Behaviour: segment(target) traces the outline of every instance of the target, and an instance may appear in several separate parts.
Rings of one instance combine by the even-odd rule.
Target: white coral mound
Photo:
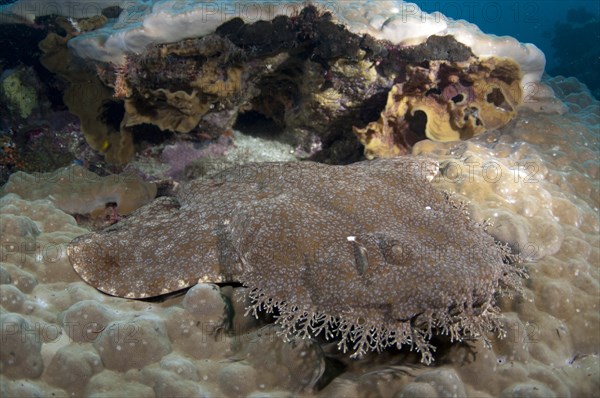
[[[80,57],[107,62],[122,63],[127,52],[141,52],[148,44],[174,42],[187,38],[203,36],[212,32],[220,25],[228,20],[238,17],[249,23],[261,20],[269,20],[278,15],[295,15],[303,6],[304,2],[286,2],[272,1],[238,2],[229,0],[217,2],[186,0],[157,0],[153,2],[138,0],[127,5],[117,21],[108,24],[101,29],[83,34],[71,40],[69,44]],[[373,0],[333,1],[318,0],[312,2],[332,12],[337,19],[355,33],[367,33],[379,39],[386,39],[396,44],[415,45],[423,42],[431,35],[454,35],[457,40],[472,48],[473,52],[480,57],[496,56],[512,58],[520,64],[523,72],[522,87],[531,95],[530,102],[537,103],[543,98],[553,98],[552,91],[538,84],[545,68],[545,57],[542,51],[533,44],[523,44],[508,36],[501,37],[483,33],[477,26],[462,20],[455,21],[438,12],[429,14],[422,11],[416,4],[395,0],[378,1]]]

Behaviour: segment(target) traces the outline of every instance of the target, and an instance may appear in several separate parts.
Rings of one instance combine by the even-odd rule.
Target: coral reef
[[[14,350],[0,349],[0,395],[5,396],[129,395],[154,397],[204,395],[224,397],[250,396],[377,397],[421,396],[530,397],[593,397],[600,388],[598,292],[600,256],[598,212],[600,193],[597,126],[600,122],[600,106],[575,78],[546,81],[569,108],[563,116],[522,111],[501,131],[489,131],[464,142],[434,142],[426,139],[412,150],[441,163],[440,173],[431,181],[435,186],[469,200],[468,209],[475,222],[491,219],[490,234],[506,241],[525,258],[529,276],[520,295],[498,297],[506,338],[500,340],[491,335],[492,350],[485,349],[482,340],[450,343],[448,336],[433,336],[435,362],[428,366],[418,366],[419,356],[404,349],[368,354],[362,359],[350,359],[326,341],[305,339],[285,343],[275,335],[277,326],[261,327],[265,321],[242,315],[250,302],[238,300],[249,293],[242,287],[199,285],[188,291],[189,297],[171,297],[160,303],[128,300],[107,296],[81,281],[64,254],[67,243],[77,236],[90,232],[76,225],[74,219],[45,201],[27,202],[11,194],[0,198],[1,236],[0,301],[2,335]],[[122,371],[104,366],[122,361],[128,368],[137,354],[147,366]],[[146,345],[156,348],[163,358],[145,356]],[[132,331],[149,338],[130,341]],[[102,337],[109,332],[115,340]],[[130,349],[123,345],[139,342]]]
[[[211,142],[199,148],[194,147],[192,143],[177,143],[165,146],[161,154],[161,162],[169,166],[165,177],[178,181],[211,176],[236,165],[243,165],[248,163],[259,162],[293,161],[297,159],[292,147],[279,142],[248,136],[234,131],[231,137],[223,135],[215,142]]]
[[[86,282],[111,295],[133,298],[146,298],[182,289],[201,281],[214,282],[241,281],[252,289],[253,311],[278,312],[277,320],[287,332],[305,335],[322,331],[326,337],[340,333],[340,349],[362,356],[366,351],[407,344],[422,353],[424,363],[433,361],[428,340],[434,332],[449,333],[453,339],[481,336],[497,327],[493,296],[501,286],[515,288],[517,269],[504,263],[509,254],[445,196],[431,188],[427,181],[436,171],[436,163],[407,157],[344,166],[330,166],[313,163],[266,163],[232,168],[211,178],[193,181],[180,191],[177,198],[160,198],[107,230],[78,238],[69,246],[69,257],[75,269]],[[378,286],[376,295],[370,286]]]
[[[29,174],[19,171],[11,175],[8,182],[3,188],[3,193],[14,193],[27,200],[33,200],[48,199],[58,208],[65,212],[75,215],[89,215],[93,218],[103,216],[108,206],[113,206],[118,215],[127,215],[152,200],[156,195],[157,189],[155,184],[142,181],[136,176],[132,174],[110,175],[102,177],[77,165],[72,165],[47,173],[39,173]]]
[[[365,100],[365,92],[373,93],[368,96],[382,97],[389,88],[390,82],[370,68],[371,63],[359,46],[361,39],[334,24],[330,15],[320,15],[315,8],[308,8],[295,18],[279,17],[274,20],[247,24],[236,18],[218,27],[215,33],[199,38],[168,44],[152,46],[138,55],[129,55],[124,66],[107,66],[100,75],[107,85],[114,87],[116,95],[123,98],[125,106],[123,125],[129,127],[145,123],[153,124],[160,129],[188,133],[213,135],[227,131],[233,127],[242,131],[252,130],[252,120],[261,118],[269,122],[263,127],[263,133],[282,131],[275,138],[308,153],[314,153],[313,143],[325,141],[329,144],[341,135],[353,143],[335,158],[333,162],[358,154],[358,145],[350,134],[352,124],[364,125],[381,110],[370,110],[378,104]],[[351,41],[353,46],[331,49],[328,38],[333,35],[332,41]],[[296,84],[303,80],[305,85]]]
[[[241,80],[243,52],[229,41],[212,35],[201,39],[185,41],[151,48],[139,56],[133,55],[129,56],[126,65],[118,69],[114,80],[115,97],[124,99],[125,109],[124,128],[146,123],[156,125],[162,130],[169,130],[177,132],[188,132],[197,127],[202,117],[212,109],[223,110],[241,96],[241,92],[244,88]],[[224,120],[222,125],[215,127],[223,129],[230,128],[234,121]],[[161,70],[165,72],[156,73]]]
[[[598,386],[600,337],[596,331],[600,328],[598,277],[600,262],[599,239],[600,225],[598,214],[600,192],[597,129],[600,106],[575,79],[556,78],[548,83],[558,93],[568,90],[569,95],[561,98],[569,105],[569,111],[563,116],[523,112],[509,131],[487,133],[467,142],[442,143],[423,140],[414,147],[414,152],[440,161],[440,175],[432,181],[436,187],[452,192],[470,201],[469,211],[476,220],[491,220],[489,232],[499,239],[504,239],[530,261],[526,264],[530,277],[520,300],[501,299],[500,307],[508,313],[509,337],[515,343],[506,345],[504,340],[493,346],[493,356],[478,357],[471,363],[454,357],[453,366],[462,382],[469,384],[467,395],[511,396],[538,396],[585,396]],[[481,373],[494,372],[496,382],[489,384]]]
[[[67,111],[49,113],[47,116],[31,117],[24,123],[18,125],[17,130],[9,129],[0,139],[4,147],[0,152],[0,184],[4,185],[15,171],[34,172],[41,170],[53,170],[73,164],[78,158],[85,162],[93,161],[98,166],[98,156],[94,157],[79,129],[79,125],[77,117]]]
[[[120,105],[113,99],[113,91],[102,84],[96,73],[87,66],[76,62],[67,47],[68,40],[79,33],[74,28],[66,19],[57,18],[56,23],[63,28],[66,35],[60,35],[54,32],[49,32],[45,39],[40,42],[39,46],[43,53],[40,59],[42,64],[50,71],[56,74],[68,84],[63,93],[63,100],[69,111],[78,116],[80,120],[81,128],[87,142],[91,148],[102,153],[109,163],[120,165],[129,161],[134,153],[133,137],[130,130],[121,126],[122,117],[114,116],[119,114],[118,109]],[[95,26],[104,23],[107,18],[96,18],[86,21],[90,25]]]
[[[0,72],[21,74],[21,82],[37,91],[37,104],[26,119],[0,95],[0,184],[12,177],[0,196],[0,396],[171,397],[175,396],[262,397],[589,397],[600,391],[600,105],[577,78],[542,78],[546,57],[533,45],[482,33],[475,25],[424,12],[415,4],[394,0],[314,0],[315,8],[303,3],[175,0],[0,1]],[[584,12],[571,12],[553,33],[559,66],[550,73],[579,74],[597,95],[597,46],[589,44],[599,21]],[[313,163],[254,165],[247,162],[309,159],[330,163],[351,163],[364,156],[353,127],[367,146],[367,157],[406,153],[410,158],[332,167]],[[65,211],[90,211],[114,226],[93,234],[88,219]],[[84,282],[78,272],[114,295],[157,294],[188,286],[162,296],[137,300],[110,296]],[[72,166],[52,173],[27,175],[18,171],[49,171],[75,161],[103,176]],[[529,276],[514,294],[506,294],[523,268]],[[152,200],[157,188],[144,182],[162,179],[159,195],[178,195]],[[117,173],[126,162],[131,174],[105,176],[108,170]],[[506,257],[508,250],[522,260],[517,269]],[[469,250],[474,240],[490,250]],[[142,209],[125,209],[131,200]],[[21,194],[8,193],[17,184]]]
[[[395,84],[389,92],[387,104],[378,121],[371,123],[363,129],[354,128],[354,132],[365,147],[366,158],[389,157],[408,154],[415,143],[425,138],[437,141],[450,141],[465,140],[488,130],[496,129],[505,125],[515,116],[524,96],[520,87],[520,68],[513,60],[491,58],[483,61],[472,60],[460,63],[449,63],[449,61],[428,61],[425,65],[408,68],[405,80]]]
[[[122,65],[100,65],[100,76],[105,84],[114,88],[115,97],[124,101],[125,114],[121,124],[122,129],[150,123],[163,131],[214,135],[234,127],[240,130],[252,130],[251,122],[262,119],[268,123],[263,127],[281,141],[301,148],[316,160],[334,163],[347,163],[360,157],[360,148],[351,133],[351,127],[370,130],[362,140],[367,146],[392,147],[374,141],[407,141],[400,150],[387,149],[390,155],[405,152],[418,139],[424,138],[423,132],[409,133],[406,126],[396,126],[394,135],[385,127],[365,126],[377,119],[389,98],[384,118],[398,119],[398,125],[407,124],[405,115],[396,115],[395,107],[406,108],[403,113],[428,112],[428,123],[419,127],[428,137],[444,140],[464,138],[505,124],[515,115],[517,106],[522,105],[522,74],[518,63],[510,59],[490,57],[480,60],[472,54],[471,49],[450,36],[431,36],[424,43],[413,46],[400,46],[368,36],[360,36],[335,23],[332,15],[309,5],[293,17],[279,16],[272,20],[245,24],[240,18],[229,20],[204,37],[150,46],[139,54],[129,54]],[[320,143],[321,152],[310,149],[315,141]],[[409,104],[396,104],[401,93]],[[367,148],[367,155],[378,154],[377,150]]]
[[[248,396],[252,393],[267,396],[282,391],[299,393],[312,390],[326,368],[323,352],[316,342],[307,340],[288,345],[275,336],[276,328],[244,317],[244,288],[222,288],[209,284],[200,284],[189,290],[183,298],[176,298],[167,306],[108,297],[82,282],[71,266],[65,254],[66,245],[72,238],[86,231],[77,226],[73,217],[56,208],[48,200],[25,201],[12,193],[0,198],[0,224],[2,228],[2,261],[0,265],[0,324],[3,342],[0,351],[0,394],[9,397],[38,395],[73,396],[189,396],[200,393],[210,396]],[[235,332],[224,327],[235,324]]]
[[[129,10],[104,27],[77,37],[69,43],[79,56],[86,59],[123,64],[127,53],[141,52],[150,44],[170,43],[210,34],[221,24],[237,19],[247,23],[272,20],[279,16],[293,17],[304,7],[304,3],[287,4],[262,0],[248,5],[229,0],[209,5],[191,0],[155,0],[152,5],[140,0],[129,5]],[[460,42],[473,49],[476,56],[486,57],[493,56],[511,58],[520,64],[524,74],[521,82],[523,87],[532,84],[539,85],[545,64],[544,54],[532,44],[522,44],[510,37],[500,37],[484,34],[478,27],[463,20],[455,21],[439,13],[427,14],[420,9],[417,4],[396,0],[362,0],[322,1],[316,0],[311,3],[334,16],[337,22],[347,27],[349,31],[360,36],[367,34],[377,39],[403,46],[420,44],[433,35],[453,35]],[[541,87],[538,91],[539,100],[551,99],[552,93]],[[288,32],[278,31],[275,40],[285,37]],[[344,45],[339,42],[330,46],[343,49]]]
[[[16,149],[15,144],[9,135],[2,134],[0,137],[0,184],[4,184],[12,173],[23,166],[23,164]]]
[[[29,84],[25,80],[27,75],[32,73],[25,70],[16,69],[18,70],[6,71],[0,78],[0,96],[5,103],[8,109],[18,115],[22,119],[27,119],[38,105],[38,94],[35,85]]]
[[[223,156],[226,150],[226,145],[210,144],[206,148],[197,149],[190,143],[179,143],[166,146],[162,152],[161,157],[161,162],[169,166],[167,173],[169,177],[175,180],[180,180],[186,175],[186,168],[189,168],[196,161],[200,160],[210,162],[214,162],[216,158]],[[228,140],[224,136],[222,140]]]
[[[353,125],[361,129],[377,119],[385,105],[385,98],[393,85],[410,75],[409,67],[420,67],[424,60],[457,62],[453,55],[473,52],[474,60],[511,59],[520,67],[521,73],[514,84],[527,94],[527,100],[520,105],[546,111],[559,111],[563,109],[548,87],[540,82],[545,63],[544,55],[534,45],[518,43],[514,38],[485,35],[474,25],[424,13],[414,4],[397,1],[336,1],[308,6],[287,6],[269,1],[253,3],[259,14],[250,18],[246,7],[228,0],[218,6],[190,1],[157,0],[149,3],[141,0],[125,4],[117,1],[107,9],[93,8],[86,19],[55,17],[65,36],[52,31],[40,46],[46,54],[43,64],[69,82],[64,99],[70,110],[80,117],[83,131],[91,147],[106,154],[107,162],[120,165],[130,161],[135,151],[133,136],[151,126],[162,131],[211,135],[215,138],[248,115],[257,115],[271,122],[270,129],[282,129],[280,140],[313,155],[313,160],[347,164],[360,158],[359,148],[350,131]],[[85,65],[74,66],[67,45],[91,67],[95,67],[104,86]],[[29,4],[27,0],[6,7],[16,14],[29,18],[17,4]],[[503,101],[494,93],[486,93],[481,81],[479,94],[493,96],[492,103]],[[313,142],[321,142],[321,153],[310,149]],[[439,36],[451,36],[453,40],[431,40]],[[32,13],[39,17],[43,10],[33,9]],[[509,118],[504,115],[489,126]],[[441,119],[458,119],[444,114]],[[490,105],[486,114],[497,110]],[[413,57],[421,52],[429,56]],[[113,97],[105,85],[112,87]]]

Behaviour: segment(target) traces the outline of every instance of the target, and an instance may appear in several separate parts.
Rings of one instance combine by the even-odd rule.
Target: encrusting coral
[[[129,127],[145,123],[157,125],[161,130],[168,130],[178,132],[188,132],[197,127],[202,117],[212,109],[222,110],[237,97],[241,97],[243,51],[227,40],[214,35],[199,39],[193,39],[157,47],[152,47],[142,54],[129,56],[126,65],[117,68],[113,84],[116,97],[124,100],[126,113],[123,125]],[[163,73],[156,72],[163,69]]]
[[[121,120],[115,121],[115,116],[106,116],[111,112],[118,114],[116,102],[113,98],[113,91],[104,85],[94,71],[87,66],[74,61],[74,57],[67,47],[68,40],[79,33],[66,18],[57,17],[56,22],[66,33],[66,37],[50,31],[46,38],[39,43],[39,48],[43,51],[40,60],[45,68],[54,73],[67,83],[63,96],[63,100],[71,112],[79,117],[82,131],[89,146],[93,149],[102,153],[110,164],[126,164],[134,154],[134,147],[132,133],[126,128],[121,126]],[[81,22],[81,26],[91,28],[106,22],[106,18],[91,18]]]
[[[199,282],[240,281],[250,288],[253,302],[248,311],[278,312],[277,319],[286,333],[305,337],[323,332],[326,338],[340,337],[339,347],[361,357],[366,351],[407,344],[421,353],[423,362],[430,363],[433,359],[429,338],[435,333],[449,334],[454,341],[467,337],[485,338],[485,332],[501,330],[493,296],[502,289],[519,287],[519,268],[508,264],[509,252],[468,217],[463,208],[432,187],[429,181],[437,171],[437,163],[421,158],[406,157],[342,166],[330,166],[313,163],[279,163],[250,165],[230,169],[210,179],[192,181],[180,191],[177,198],[160,198],[104,231],[78,237],[68,246],[69,257],[74,268],[86,282],[111,295],[132,298],[147,298],[183,289]]]
[[[250,129],[247,120],[262,119],[270,123],[269,129],[283,132],[276,138],[291,145],[304,147],[315,141],[333,141],[327,137],[342,137],[354,145],[336,158],[349,157],[349,151],[359,153],[359,146],[351,132],[351,125],[364,125],[378,115],[383,105],[383,98],[391,86],[390,77],[380,76],[372,66],[371,56],[384,50],[372,39],[364,39],[333,23],[331,14],[320,12],[312,5],[293,17],[279,16],[272,20],[246,24],[238,18],[225,22],[213,32],[202,37],[149,46],[141,53],[128,55],[123,65],[99,64],[100,76],[105,84],[114,88],[115,98],[124,102],[123,127],[133,128],[142,124],[151,124],[163,131],[167,130],[182,133],[207,132],[214,135],[234,127],[242,131]],[[337,46],[337,42],[347,42],[348,46]],[[373,95],[377,100],[365,101]]]
[[[520,85],[521,75],[519,65],[511,59],[490,58],[486,60],[471,59],[466,62],[430,61],[418,66],[409,67],[404,81],[396,83],[389,92],[387,104],[378,121],[369,123],[364,129],[354,127],[354,131],[365,148],[366,158],[399,156],[409,153],[415,143],[425,138],[437,141],[450,141],[465,140],[486,131],[500,128],[514,118],[523,96]]]
[[[4,102],[9,111],[13,112],[23,119],[25,119],[30,116],[36,106],[38,106],[38,94],[35,87],[27,82],[25,79],[28,75],[31,75],[31,71],[16,69],[18,70],[8,71],[0,75],[0,97]]]
[[[358,34],[336,23],[335,15],[316,6],[308,6],[291,16],[279,15],[268,21],[246,22],[239,18],[229,19],[204,36],[168,43],[148,45],[143,51],[128,54],[121,63],[101,63],[96,65],[102,83],[114,89],[114,101],[123,102],[124,114],[120,126],[123,137],[127,135],[125,130],[151,124],[162,131],[217,135],[232,128],[244,131],[252,129],[250,121],[263,120],[278,140],[311,152],[307,147],[314,141],[322,142],[322,152],[314,154],[313,160],[344,164],[360,158],[361,148],[352,131],[354,125],[369,156],[387,156],[405,152],[418,140],[427,137],[440,140],[463,139],[506,124],[516,113],[516,108],[520,103],[523,74],[517,61],[493,56],[479,57],[467,46],[451,35],[430,37],[421,44],[408,46],[377,39],[367,34]],[[427,114],[427,124],[422,121],[422,113]]]
[[[529,92],[528,100],[521,105],[543,111],[565,111],[549,88],[540,82],[545,64],[544,54],[532,44],[522,44],[513,38],[486,35],[474,25],[423,12],[414,4],[398,1],[377,1],[367,0],[312,2],[285,5],[266,1],[247,6],[224,0],[222,9],[206,2],[162,0],[140,1],[103,11],[98,8],[88,14],[92,18],[75,20],[57,16],[54,22],[68,34],[60,36],[53,32],[39,45],[45,53],[41,60],[45,66],[70,82],[64,100],[70,110],[81,118],[82,129],[90,146],[104,154],[110,164],[125,164],[135,153],[134,140],[152,133],[172,131],[213,138],[237,124],[242,132],[245,123],[258,117],[272,123],[270,130],[280,130],[279,140],[312,154],[314,160],[340,164],[360,160],[361,149],[351,128],[367,129],[367,156],[387,156],[411,146],[414,136],[395,138],[402,148],[383,150],[390,146],[387,127],[366,126],[380,116],[391,88],[415,76],[413,69],[425,68],[435,74],[440,63],[463,71],[444,80],[428,82],[433,91],[425,93],[396,87],[391,95],[411,96],[412,101],[400,112],[417,113],[413,124],[422,124],[422,113],[428,113],[427,137],[446,140],[451,136],[464,137],[503,125],[514,116],[515,106],[520,104],[521,90]],[[520,72],[504,82],[504,73],[486,76],[482,63],[499,64],[510,59]],[[386,109],[383,116],[405,120],[405,115]],[[321,153],[312,153],[308,147],[315,141],[322,142]],[[458,91],[465,94],[460,104],[452,104],[456,99]],[[503,85],[519,87],[512,94]],[[250,16],[246,11],[255,7],[258,14]],[[12,5],[9,9],[18,14],[23,10]],[[78,65],[73,60],[76,55],[83,61]],[[369,138],[380,133],[384,136],[376,140]],[[456,57],[467,52],[472,58]],[[423,83],[418,77],[413,85]],[[464,61],[472,65],[456,65]]]

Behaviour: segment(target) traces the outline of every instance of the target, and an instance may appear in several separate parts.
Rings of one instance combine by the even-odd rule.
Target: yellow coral
[[[72,36],[60,36],[54,33],[50,32],[45,39],[40,42],[39,46],[43,54],[39,59],[45,68],[58,75],[69,83],[63,94],[63,100],[69,111],[79,117],[82,131],[88,144],[92,149],[102,152],[108,162],[114,164],[125,164],[133,157],[134,151],[133,137],[130,131],[123,126],[114,126],[103,120],[99,115],[105,105],[113,101],[113,90],[103,85],[99,78],[84,65],[80,65],[73,61],[73,55],[68,51],[67,42]]]
[[[125,109],[124,127],[130,127],[142,124],[152,124],[163,130],[168,130],[181,133],[187,133],[198,126],[203,117],[213,109],[227,103],[242,92],[242,83],[244,68],[240,62],[234,62],[229,58],[234,50],[233,45],[229,42],[217,37],[210,37],[161,45],[146,51],[143,60],[132,58],[130,67],[137,70],[134,77],[122,74],[116,76],[115,89],[124,99]],[[154,68],[165,68],[168,77],[153,84],[146,79],[135,78],[138,74],[156,73]],[[181,63],[176,63],[173,59],[178,59]]]
[[[438,141],[451,141],[468,139],[485,131],[502,127],[516,115],[516,110],[522,101],[522,91],[520,85],[521,72],[517,63],[509,59],[490,58],[485,60],[476,60],[462,64],[451,64],[446,61],[431,61],[428,68],[419,67],[407,68],[407,76],[406,80],[393,86],[389,93],[386,106],[378,121],[369,123],[365,128],[354,128],[354,132],[365,147],[366,158],[383,157],[390,157],[406,154],[415,143],[426,138]]]
[[[10,74],[1,82],[0,91],[2,97],[6,102],[8,108],[18,113],[21,118],[25,119],[30,115],[38,103],[37,98],[37,94],[35,88],[27,84],[22,81],[23,71],[18,70]]]

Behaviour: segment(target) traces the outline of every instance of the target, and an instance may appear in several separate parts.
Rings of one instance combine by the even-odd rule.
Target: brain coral
[[[437,163],[421,158],[408,157],[359,163],[349,166],[330,166],[313,163],[279,163],[250,165],[231,169],[211,179],[193,181],[182,189],[177,198],[161,198],[144,207],[125,220],[101,232],[78,237],[69,245],[69,257],[75,269],[86,282],[111,295],[133,298],[146,298],[182,289],[202,281],[241,281],[250,288],[252,303],[248,311],[278,312],[277,321],[288,332],[303,336],[324,332],[326,338],[339,334],[339,347],[360,356],[367,351],[407,344],[421,353],[424,363],[433,361],[429,339],[434,332],[450,334],[452,338],[483,337],[484,332],[500,329],[493,295],[503,287],[515,288],[518,284],[518,269],[505,261],[508,253],[458,206],[428,183],[437,170]]]

